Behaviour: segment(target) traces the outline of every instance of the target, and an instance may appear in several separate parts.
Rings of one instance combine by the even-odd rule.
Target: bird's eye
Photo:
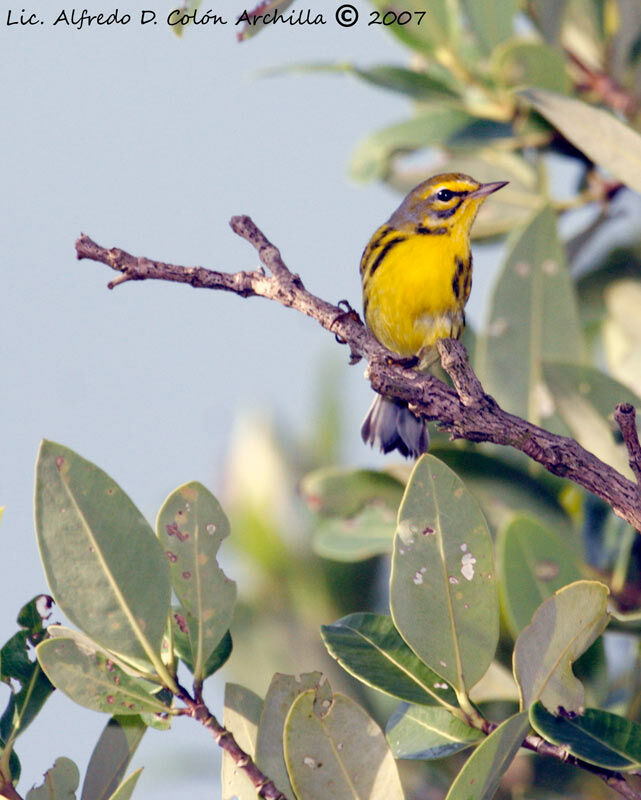
[[[438,192],[436,196],[439,201],[447,202],[453,197],[453,193],[448,189],[443,189]]]

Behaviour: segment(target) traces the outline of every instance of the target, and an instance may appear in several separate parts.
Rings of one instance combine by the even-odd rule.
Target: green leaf
[[[390,157],[400,151],[411,151],[423,147],[429,147],[445,143],[455,134],[477,119],[461,109],[434,104],[429,109],[425,108],[413,118],[385,128],[374,133],[360,143],[352,157],[350,171],[353,177],[359,180],[381,179],[386,173]]]
[[[374,7],[380,11],[381,16],[375,23],[399,38],[403,43],[416,50],[430,53],[437,47],[441,46],[450,40],[452,34],[459,26],[455,10],[447,0],[433,0],[428,9],[414,0],[395,0],[393,6],[386,0],[373,0]],[[412,16],[411,22],[405,24],[391,23],[392,17],[385,19],[384,15],[390,11],[396,12],[397,17],[404,12],[409,12]],[[416,11],[425,11],[420,17],[416,15]]]
[[[195,655],[192,649],[192,641],[186,632],[187,626],[183,610],[179,608],[173,610],[172,619],[172,629],[174,648],[178,656],[192,673],[194,673]],[[209,656],[203,667],[203,679],[211,675],[223,666],[231,654],[233,646],[231,634],[228,630]]]
[[[399,510],[397,531],[395,535],[390,587],[390,607],[396,628],[422,661],[461,692],[471,688],[484,674],[492,660],[498,639],[498,605],[491,538],[484,518],[477,503],[456,474],[433,456],[424,455],[416,463]]]
[[[191,482],[180,487],[169,496],[159,511],[156,528],[169,563],[172,587],[182,606],[192,653],[194,678],[199,681],[207,677],[205,665],[230,626],[236,599],[236,584],[227,578],[218,565],[216,558],[221,543],[229,534],[229,523],[216,498],[199,482]]]
[[[107,800],[117,791],[124,774],[147,728],[141,718],[136,716],[114,716],[107,723],[93,751],[87,770],[82,791],[81,800]]]
[[[561,52],[557,49],[544,44],[517,39],[506,43],[495,51],[492,58],[492,72],[497,83],[507,86],[534,87],[564,93],[571,91],[571,82],[566,70],[566,62]]]
[[[325,800],[330,797],[337,800],[402,800],[404,796],[394,760],[381,730],[363,709],[348,697],[337,693],[330,699],[319,697],[315,690],[311,689],[299,695],[289,710],[284,729],[284,754],[295,796],[307,800]]]
[[[632,189],[641,192],[641,136],[610,113],[579,100],[541,89],[529,89],[518,93],[523,97],[573,144],[589,158]]]
[[[128,674],[110,659],[108,654],[97,648],[91,650],[86,640],[81,647],[78,639],[58,637],[42,642],[36,649],[39,662],[48,677],[54,685],[78,704],[95,710],[112,714],[129,715],[144,713],[167,713],[170,709],[152,693],[158,689],[157,685]]]
[[[0,679],[10,685],[11,693],[7,706],[0,719],[0,743],[10,748],[17,737],[24,731],[37,715],[48,698],[55,689],[41,669],[37,661],[32,660],[31,647],[37,644],[46,635],[43,621],[49,617],[52,600],[48,595],[38,595],[21,608],[16,620],[22,629],[12,636],[0,650]],[[18,778],[14,770],[18,764],[8,765],[14,778]],[[15,682],[19,683],[19,687],[15,687]]]
[[[389,65],[379,65],[365,69],[346,64],[345,69],[365,81],[379,87],[409,96],[418,100],[444,100],[456,98],[458,94],[449,72],[438,73],[432,64],[427,67],[431,72],[426,72]]]
[[[372,470],[349,469],[332,467],[316,470],[306,475],[301,483],[301,493],[307,505],[319,520],[314,536],[314,549],[321,556],[342,561],[352,561],[391,551],[397,509],[403,494],[403,486],[401,482],[389,474]]]
[[[361,511],[371,503],[391,509],[396,513],[403,494],[403,484],[393,475],[373,470],[332,467],[327,467],[309,472],[301,481],[300,492],[309,509],[316,514],[327,517],[351,517]]]
[[[446,800],[488,800],[494,796],[502,777],[510,765],[529,729],[529,720],[526,712],[522,712],[507,719],[477,747],[458,774],[447,795]]]
[[[43,624],[43,620],[49,617],[52,600],[48,595],[38,595],[22,607],[17,617],[17,622],[22,628],[5,643],[0,650],[0,680],[10,684],[12,680],[16,680],[23,684],[27,683],[33,679],[34,665],[30,653],[29,645],[35,645],[43,638],[45,630]]]
[[[170,593],[169,572],[165,556],[151,528],[126,494],[107,474],[69,449],[45,440],[41,446],[37,464],[35,510],[36,526],[41,556],[52,594],[66,616],[92,639],[104,647],[131,659],[143,659],[157,663],[169,608]]]
[[[456,696],[452,688],[445,683],[417,657],[400,636],[389,616],[370,613],[356,613],[346,616],[333,624],[321,626],[321,636],[330,654],[353,676],[370,686],[400,699],[413,703],[432,705],[439,703],[456,707]]]
[[[608,588],[600,582],[584,580],[576,582],[562,588],[540,605],[529,624],[519,635],[514,649],[513,660],[514,673],[521,692],[521,707],[527,709],[539,700],[551,711],[555,711],[560,707],[573,712],[581,711],[584,701],[584,688],[572,671],[572,665],[603,631],[607,625],[609,618],[607,610]]]
[[[531,476],[526,469],[509,463],[496,456],[489,456],[479,452],[454,446],[439,446],[435,444],[430,450],[433,455],[443,461],[460,476],[468,489],[478,501],[492,532],[498,535],[498,531],[512,520],[515,514],[526,514],[558,533],[567,546],[573,546],[577,539],[570,519],[560,504],[556,487],[551,488],[540,480]],[[578,545],[575,548],[577,556],[581,553]]]
[[[602,325],[603,341],[608,368],[613,377],[632,389],[641,385],[641,322],[636,312],[641,304],[641,280],[619,280],[610,282],[604,293],[607,316]]]
[[[475,744],[484,737],[483,732],[469,726],[454,716],[446,708],[411,705],[402,703],[389,719],[386,730],[387,741],[395,758],[428,760],[443,758]]]
[[[17,691],[12,691],[8,704],[0,719],[0,741],[6,744],[12,743],[29,725],[35,718],[55,688],[42,670],[37,662],[30,662],[29,674],[20,678],[21,688]]]
[[[327,73],[352,75],[376,87],[399,93],[418,100],[450,100],[459,97],[458,85],[450,72],[436,63],[423,64],[420,69],[412,69],[384,64],[366,68],[362,68],[350,63],[307,63],[270,70],[268,74],[307,73]]]
[[[324,695],[329,703],[331,696],[331,689],[320,672],[304,673],[298,677],[275,673],[265,697],[257,733],[255,761],[261,770],[271,777],[278,789],[289,798],[295,797],[286,765],[283,747],[286,718],[293,704],[300,695],[308,691]]]
[[[529,11],[529,15],[537,25],[548,44],[554,45],[558,43],[566,4],[566,0],[555,0],[554,4],[546,0],[529,0],[528,7]]]
[[[333,518],[321,520],[314,533],[313,545],[315,553],[324,558],[345,562],[363,560],[381,554],[391,552],[396,513],[388,508],[372,504],[350,518],[343,519]]]
[[[580,444],[632,480],[633,474],[630,469],[625,445],[616,441],[614,423],[610,421],[616,404],[626,402],[639,407],[641,399],[626,387],[605,375],[596,368],[568,363],[543,363],[543,376],[557,411]]]
[[[125,779],[117,788],[109,798],[109,800],[130,800],[139,778],[144,767],[140,767]]]
[[[46,772],[43,784],[39,787],[31,789],[26,796],[26,800],[75,800],[75,791],[79,784],[79,771],[74,762],[67,758],[61,757],[55,760],[54,766]]]
[[[522,629],[530,623],[533,614],[542,602],[560,588],[581,578],[581,574],[574,554],[559,535],[527,516],[517,516],[500,531],[497,543],[497,566],[502,607],[511,635],[516,638]]]
[[[491,53],[497,45],[510,37],[513,32],[513,19],[519,8],[519,0],[486,0],[482,4],[474,0],[463,0],[463,7],[470,23],[473,33],[480,43],[485,54]]]
[[[256,748],[256,738],[259,721],[263,706],[263,702],[260,697],[250,690],[237,684],[227,683],[225,687],[225,695],[223,717],[223,723],[226,729],[232,731],[237,742],[243,751],[254,757]],[[255,800],[256,796],[255,786],[243,771],[238,769],[230,755],[223,751],[222,762],[222,800]]]
[[[562,714],[558,716],[549,713],[540,701],[530,707],[530,721],[535,730],[548,741],[561,746],[574,756],[597,766],[616,771],[638,770],[641,765],[641,725],[617,715],[598,709],[589,708],[581,715]]]
[[[543,359],[580,361],[584,350],[573,284],[566,265],[563,250],[557,235],[555,213],[548,206],[536,214],[514,242],[495,285],[490,304],[489,326],[477,349],[476,365],[486,390],[509,412],[524,417],[537,424],[552,413],[551,403],[544,386],[541,366]]]

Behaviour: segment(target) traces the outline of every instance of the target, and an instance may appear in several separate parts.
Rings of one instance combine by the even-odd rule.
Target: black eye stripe
[[[459,208],[463,202],[463,197],[459,197],[456,202],[452,207],[438,210],[429,209],[428,214],[430,218],[445,219],[451,217]]]
[[[463,197],[469,194],[469,190],[461,190],[457,191],[449,189],[447,189],[451,196],[447,201],[443,201],[438,198],[439,192],[444,190],[440,190],[434,194],[429,198],[429,202],[430,201],[438,200],[440,202],[448,202],[456,197]]]

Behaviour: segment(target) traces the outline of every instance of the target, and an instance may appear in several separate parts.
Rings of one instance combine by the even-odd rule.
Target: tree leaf
[[[55,760],[54,766],[45,773],[43,784],[39,787],[31,789],[26,796],[26,800],[75,800],[76,796],[75,791],[79,784],[79,771],[74,762],[67,758],[61,757]]]
[[[511,634],[515,638],[530,622],[534,613],[542,601],[549,597],[558,589],[581,578],[575,555],[556,533],[527,516],[518,516],[500,530],[497,545],[497,567],[499,578],[499,590],[502,601],[502,609]]]
[[[111,800],[113,794],[118,788],[125,772],[147,728],[141,718],[136,716],[114,716],[107,723],[93,751],[87,770],[82,791],[81,800]]]
[[[237,684],[227,683],[225,687],[225,695],[223,717],[223,723],[226,729],[232,731],[237,742],[243,751],[254,757],[256,748],[256,739],[259,721],[263,706],[263,702],[260,697],[250,690]],[[239,770],[232,758],[223,750],[222,761],[222,800],[256,800],[256,788],[244,771]]]
[[[456,446],[440,446],[435,443],[430,450],[431,454],[443,461],[456,472],[477,500],[494,535],[512,520],[515,514],[526,514],[559,534],[566,545],[571,546],[576,542],[576,536],[570,518],[559,502],[557,487],[548,485],[543,481],[530,475],[526,469],[503,460],[498,456],[489,456],[472,449],[462,449]],[[576,556],[580,555],[580,548],[576,546]]]
[[[500,84],[509,86],[534,87],[564,93],[571,91],[571,82],[566,70],[566,62],[561,52],[557,49],[541,43],[524,41],[520,38],[506,43],[495,51],[492,58],[492,71],[496,81]]]
[[[481,4],[473,0],[463,0],[463,7],[468,18],[473,33],[481,45],[484,53],[488,54],[492,52],[496,46],[511,36],[513,32],[513,19],[519,8],[519,0],[487,0]]]
[[[192,642],[186,631],[185,615],[182,608],[173,609],[172,618],[172,628],[174,649],[176,653],[190,671],[194,675],[195,655],[192,649]],[[231,634],[228,630],[209,656],[202,669],[202,675],[203,679],[211,675],[223,666],[231,654],[233,647]]]
[[[486,389],[507,410],[538,424],[553,411],[543,383],[541,363],[545,359],[579,361],[583,354],[583,344],[573,284],[566,265],[563,250],[557,235],[555,213],[547,206],[535,215],[513,243],[491,297],[489,324],[477,348],[476,366]]]
[[[448,107],[443,105],[433,104],[410,119],[382,129],[369,136],[359,144],[351,159],[350,170],[353,177],[359,180],[370,180],[382,178],[386,172],[390,156],[399,151],[410,151],[423,147],[428,147],[447,142],[453,135],[477,119],[461,109]]]
[[[391,551],[397,510],[403,493],[403,484],[391,475],[377,471],[331,467],[313,471],[304,477],[300,489],[303,499],[318,521],[314,537],[314,549],[321,556],[342,561],[352,561]]]
[[[454,472],[433,456],[425,455],[416,462],[399,511],[397,532],[395,536],[390,586],[390,607],[395,626],[414,652],[433,670],[460,691],[471,688],[484,674],[492,660],[498,639],[498,605],[491,538],[484,518],[475,500]]]
[[[170,709],[152,693],[159,687],[140,678],[132,677],[110,659],[108,654],[98,648],[90,650],[88,645],[81,646],[76,639],[57,637],[43,641],[36,649],[39,662],[48,677],[54,685],[78,704],[97,711],[126,715],[139,714],[145,712],[166,714]]]
[[[8,704],[0,719],[0,741],[6,745],[13,742],[33,721],[53,691],[54,687],[37,662],[31,662],[31,668],[28,676],[24,676],[21,680],[21,688],[17,691],[12,691]]]
[[[540,605],[529,624],[518,637],[513,654],[514,673],[521,692],[521,707],[527,709],[539,700],[552,712],[561,707],[570,712],[581,712],[584,700],[584,691],[581,683],[572,673],[572,664],[596,639],[604,630],[609,620],[607,610],[608,588],[600,582],[584,580],[576,582],[562,588]]]
[[[125,779],[117,788],[109,798],[109,800],[130,800],[139,778],[143,770],[142,766]]]
[[[17,617],[17,622],[22,628],[7,641],[0,650],[0,679],[10,685],[11,693],[8,704],[0,719],[0,743],[10,749],[15,740],[35,718],[48,698],[55,689],[41,669],[37,661],[32,660],[31,647],[37,644],[46,635],[43,623],[50,615],[52,600],[48,595],[38,595],[22,607]],[[13,777],[18,777],[11,769]]]
[[[456,707],[456,696],[452,688],[422,662],[408,646],[395,628],[389,616],[370,613],[356,613],[347,616],[330,625],[321,626],[321,636],[329,652],[350,674],[371,687],[412,703],[432,705],[438,703]]]
[[[315,553],[324,558],[345,562],[364,560],[380,554],[391,552],[396,514],[387,508],[373,504],[352,517],[343,519],[335,518],[321,519],[314,533],[313,546]]]
[[[325,800],[330,797],[334,800],[402,800],[404,796],[394,760],[381,730],[363,709],[348,697],[337,693],[330,699],[321,699],[315,690],[311,689],[299,695],[289,710],[284,728],[284,750],[287,767],[296,796],[310,800]]]
[[[549,713],[541,702],[537,702],[530,709],[530,721],[535,730],[548,741],[561,746],[573,755],[589,763],[615,771],[638,770],[641,765],[641,725],[620,716],[599,709],[587,708],[583,714],[577,715],[564,714],[557,716]]]
[[[558,44],[566,4],[566,0],[555,0],[554,4],[546,0],[529,0],[528,6],[529,16],[536,23],[547,43],[553,45]]]
[[[445,71],[443,73],[437,72],[433,65],[425,65],[428,72],[388,65],[376,65],[367,69],[347,65],[346,69],[363,80],[378,87],[406,95],[415,99],[426,100],[444,100],[456,98],[458,94],[450,72]]]
[[[394,757],[404,759],[419,759],[423,760],[443,758],[475,744],[485,737],[481,731],[471,727],[452,715],[446,708],[411,705],[403,702],[391,716],[386,727],[386,737]]]
[[[641,399],[629,389],[593,367],[566,363],[543,362],[543,376],[557,411],[580,444],[632,480],[634,476],[629,467],[627,452],[624,444],[616,441],[614,424],[610,419],[617,403],[626,402],[639,407]]]
[[[376,24],[381,24],[384,30],[390,32],[411,48],[419,51],[430,52],[449,41],[453,30],[458,28],[458,23],[453,6],[446,0],[433,0],[427,10],[414,0],[395,0],[392,8],[387,0],[373,0],[374,7],[380,11],[381,16]],[[403,24],[384,22],[384,15],[390,11],[396,12],[397,18],[403,12],[409,12],[412,16],[412,21],[408,24]],[[420,18],[416,15],[416,11],[426,11]]]
[[[504,721],[477,747],[458,774],[447,795],[446,800],[488,800],[493,797],[503,775],[512,762],[530,727],[527,712],[521,712]]]
[[[641,135],[606,111],[592,106],[582,101],[542,89],[528,89],[518,93],[550,122],[573,144],[594,162],[608,171],[619,180],[634,190],[641,192]]]
[[[41,446],[37,464],[35,510],[36,526],[41,556],[52,594],[66,616],[92,639],[106,648],[129,658],[157,662],[165,627],[170,601],[169,569],[158,541],[144,518],[121,488],[104,472],[69,449],[45,440]]]
[[[641,303],[641,280],[619,280],[610,282],[603,294],[608,315],[603,322],[602,328],[603,342],[608,370],[614,378],[633,390],[641,385],[641,323],[636,313]]]
[[[156,528],[169,563],[172,587],[182,606],[193,659],[193,672],[195,680],[202,680],[207,677],[205,665],[230,627],[236,596],[236,584],[226,577],[218,565],[216,557],[221,543],[230,534],[227,518],[215,497],[199,482],[191,482],[180,487],[169,496],[159,511]]]
[[[291,799],[295,796],[290,780],[283,750],[285,722],[292,705],[301,694],[308,691],[325,696],[328,703],[331,696],[331,689],[320,672],[304,673],[298,677],[275,673],[265,697],[257,733],[255,761],[263,772],[269,775],[281,792]]]

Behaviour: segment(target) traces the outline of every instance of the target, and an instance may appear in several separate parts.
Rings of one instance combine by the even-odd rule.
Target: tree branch
[[[592,773],[597,776],[612,789],[616,791],[628,800],[641,800],[641,794],[632,787],[621,773],[588,763],[570,754],[561,746],[554,745],[537,735],[529,734],[524,740],[522,746],[544,756],[549,756]]]
[[[205,703],[189,703],[190,715],[211,732],[217,745],[223,749],[233,760],[238,768],[244,772],[255,787],[257,795],[265,800],[287,800],[286,796],[281,793],[275,785],[259,768],[250,756],[239,746],[231,732],[221,725],[204,704]]]
[[[77,258],[102,262],[122,274],[109,284],[109,289],[129,280],[161,280],[186,283],[194,287],[231,291],[243,297],[261,296],[297,310],[314,319],[350,348],[352,363],[363,357],[369,362],[366,375],[375,391],[408,402],[415,413],[430,420],[435,420],[455,438],[510,446],[524,453],[554,474],[571,480],[607,502],[616,514],[637,529],[641,529],[641,503],[636,485],[571,439],[553,434],[505,411],[484,391],[469,363],[464,346],[456,340],[442,340],[437,344],[444,368],[452,378],[454,389],[433,376],[420,373],[406,366],[376,340],[346,301],[333,305],[306,290],[299,276],[291,272],[283,262],[278,250],[246,215],[231,219],[231,228],[255,248],[264,267],[255,270],[230,273],[215,271],[199,267],[184,267],[134,256],[118,248],[105,249],[83,234],[76,242]]]
[[[619,427],[629,455],[629,464],[637,480],[637,493],[641,492],[641,447],[636,426],[636,412],[634,406],[628,403],[617,404],[614,416]]]

